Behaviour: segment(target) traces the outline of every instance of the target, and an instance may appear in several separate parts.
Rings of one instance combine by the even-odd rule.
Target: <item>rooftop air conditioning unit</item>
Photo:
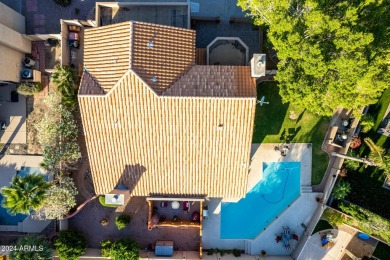
[[[251,70],[251,77],[258,78],[264,76],[265,76],[266,70],[266,55],[264,54],[254,54],[253,57],[250,62]]]

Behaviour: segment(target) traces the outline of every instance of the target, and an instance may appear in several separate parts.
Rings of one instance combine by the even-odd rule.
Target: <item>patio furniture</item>
[[[203,219],[207,219],[208,217],[208,206],[204,206],[203,211]]]
[[[298,235],[294,234],[292,236],[294,240],[298,241],[299,238]]]
[[[283,234],[290,234],[290,230],[288,226],[287,227],[283,227],[282,225],[283,230]]]
[[[183,204],[183,209],[184,213],[188,213],[190,210],[190,203],[188,201],[184,201]]]
[[[192,221],[196,222],[200,220],[200,216],[199,212],[193,212],[192,217]]]
[[[164,207],[168,207],[168,202],[166,201],[162,201],[161,203],[161,207],[164,208]]]
[[[371,238],[370,237],[368,234],[362,233],[360,233],[359,232],[358,237],[363,240],[367,240]]]
[[[180,207],[180,203],[177,201],[173,201],[171,204],[172,209],[179,209]]]
[[[277,234],[275,239],[276,243],[279,243],[282,239],[282,237],[281,236],[277,236]]]

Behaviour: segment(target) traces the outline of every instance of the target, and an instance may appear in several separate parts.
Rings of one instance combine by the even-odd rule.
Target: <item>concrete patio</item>
[[[6,121],[6,130],[0,130],[0,143],[7,144],[26,144],[26,97],[22,95],[19,95],[18,102],[11,102],[11,92],[16,90],[16,85],[8,85],[0,87],[0,121]]]

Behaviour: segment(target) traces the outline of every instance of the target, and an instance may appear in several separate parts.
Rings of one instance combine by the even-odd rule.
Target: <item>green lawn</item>
[[[262,106],[258,105],[256,109],[253,143],[282,143],[286,142],[303,143],[313,143],[312,185],[320,183],[326,170],[328,163],[328,155],[320,149],[325,136],[329,123],[329,118],[318,116],[301,109],[299,109],[290,104],[283,104],[279,93],[279,89],[276,82],[266,82],[258,84],[257,90],[258,99],[265,95],[265,101],[270,103]],[[290,111],[294,111],[298,118],[294,120],[289,119]]]
[[[385,260],[390,258],[390,246],[387,245],[381,242],[379,242],[373,254],[373,256],[374,256],[382,260]]]
[[[327,221],[323,219],[321,219],[317,224],[314,229],[312,233],[312,235],[320,231],[328,229],[333,229],[333,226]]]

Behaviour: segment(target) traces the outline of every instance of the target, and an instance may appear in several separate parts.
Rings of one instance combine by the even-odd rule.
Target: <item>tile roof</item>
[[[236,199],[245,196],[256,103],[256,92],[254,82],[250,75],[249,67],[231,66],[195,66],[195,32],[188,30],[135,22],[129,22],[122,24],[85,30],[88,36],[85,40],[86,68],[82,78],[79,94],[79,104],[94,185],[97,194],[103,194],[111,191],[117,184],[121,183],[128,187],[133,196],[165,195],[222,197]],[[108,62],[109,57],[120,57],[117,63]],[[109,41],[105,34],[115,38],[115,44]],[[152,39],[154,48],[149,48],[148,43]],[[155,83],[150,79],[154,76],[158,79]],[[100,43],[99,38],[105,39]]]
[[[209,97],[252,97],[256,96],[256,90],[255,79],[251,77],[250,66],[208,66],[196,65],[189,70],[185,75],[175,82],[172,86],[161,94],[165,96],[186,96]]]

